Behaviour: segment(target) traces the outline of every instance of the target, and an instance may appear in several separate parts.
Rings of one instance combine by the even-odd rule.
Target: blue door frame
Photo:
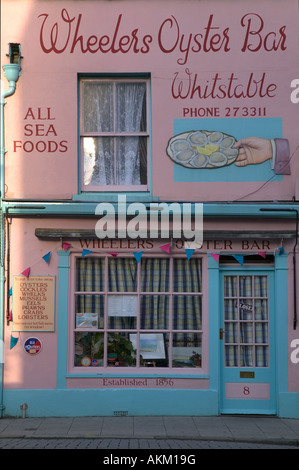
[[[219,337],[220,345],[220,411],[223,415],[227,413],[250,414],[277,414],[276,368],[275,327],[275,311],[274,268],[266,268],[237,267],[233,268],[222,268],[220,272],[220,333]],[[240,283],[244,276],[249,280],[260,279],[253,276],[262,276],[267,279],[268,331],[267,342],[269,346],[269,356],[267,364],[263,366],[255,364],[251,357],[247,365],[234,362],[229,367],[225,360],[225,345],[237,351],[237,346],[228,346],[228,335],[224,328],[233,327],[237,331],[244,327],[249,328],[253,336],[253,343],[258,347],[251,347],[246,339],[242,341],[236,336],[236,343],[242,342],[241,348],[250,348],[251,354],[255,350],[262,347],[259,338],[255,343],[254,338],[255,325],[254,320],[254,303],[261,300],[251,300],[244,299],[243,307],[253,311],[247,312],[246,320],[239,323],[225,322],[224,305],[224,281],[226,276],[231,276]],[[241,311],[241,295],[237,293],[238,300],[227,300],[239,306],[232,307],[237,312]],[[267,327],[267,323],[256,321],[257,326]]]

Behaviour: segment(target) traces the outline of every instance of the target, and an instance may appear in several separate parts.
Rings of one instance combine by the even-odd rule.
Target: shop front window
[[[76,258],[76,277],[75,281],[73,330],[74,352],[73,367],[125,367],[142,368],[146,367],[187,368],[201,367],[202,351],[202,274],[201,258],[189,259],[171,257],[150,258],[143,257],[139,264],[134,258],[105,256]]]
[[[84,191],[119,190],[147,190],[148,170],[148,120],[147,116],[148,108],[148,82],[143,79],[130,80],[126,79],[85,79],[80,81],[81,145],[81,186]]]

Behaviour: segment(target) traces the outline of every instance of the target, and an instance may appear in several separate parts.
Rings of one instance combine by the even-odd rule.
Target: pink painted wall
[[[64,1],[4,0],[2,7],[2,61],[6,55],[7,42],[20,42],[22,47],[22,72],[15,95],[9,98],[5,111],[6,129],[6,181],[8,198],[49,198],[68,199],[77,194],[78,160],[77,121],[78,117],[77,73],[105,73],[144,72],[151,73],[152,165],[152,194],[163,200],[256,200],[291,199],[295,194],[299,176],[298,153],[298,132],[294,124],[298,118],[299,105],[291,102],[291,80],[298,78],[298,6],[296,0],[288,0],[287,5],[279,0],[243,1],[176,1]],[[212,108],[219,119],[240,119],[258,117],[260,107],[267,118],[281,118],[283,137],[289,141],[291,160],[291,174],[264,185],[264,181],[253,181],[252,172],[258,174],[261,168],[256,164],[256,169],[243,168],[241,182],[220,180],[216,169],[214,178],[210,170],[192,170],[208,172],[213,181],[205,182],[205,173],[193,182],[179,176],[180,181],[174,181],[174,164],[166,153],[167,143],[174,134],[174,120],[185,121],[198,112],[205,125],[206,108]],[[192,95],[190,86],[195,88],[200,84],[207,95],[218,94],[219,98],[200,98],[196,92]],[[104,52],[96,50],[95,42],[106,35],[110,41]],[[51,30],[53,41],[57,34],[56,47],[59,53],[51,52]],[[252,97],[236,98],[241,91]],[[255,29],[261,29],[259,34],[252,34]],[[182,85],[181,98],[177,96]],[[128,36],[129,46],[124,46]],[[265,125],[262,118],[259,125]],[[122,37],[123,45],[118,45]]]

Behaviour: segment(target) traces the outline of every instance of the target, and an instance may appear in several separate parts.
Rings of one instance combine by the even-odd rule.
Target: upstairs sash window
[[[85,79],[80,82],[81,116],[81,186],[84,191],[89,191],[114,190],[146,190],[148,179],[148,123],[147,112],[148,82],[143,79],[125,80]]]

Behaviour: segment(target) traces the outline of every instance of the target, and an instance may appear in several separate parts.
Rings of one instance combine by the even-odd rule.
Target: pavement
[[[128,439],[169,439],[192,440],[204,440],[260,443],[282,445],[290,445],[299,448],[299,419],[280,418],[267,416],[251,416],[223,415],[210,417],[192,416],[136,416],[58,417],[36,418],[27,417],[23,418],[0,418],[0,439],[8,438],[63,439],[94,439],[98,438],[105,439],[109,438]]]

